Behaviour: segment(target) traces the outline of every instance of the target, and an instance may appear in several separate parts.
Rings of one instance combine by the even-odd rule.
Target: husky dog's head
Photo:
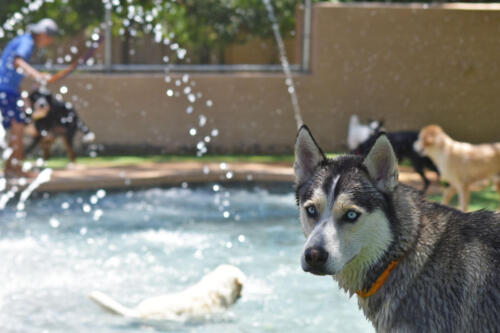
[[[363,287],[366,281],[365,276],[370,268],[377,265],[394,241],[394,229],[391,225],[389,216],[391,211],[391,196],[398,183],[397,161],[391,145],[385,134],[379,137],[365,158],[352,155],[346,155],[331,159],[327,158],[312,136],[308,128],[303,125],[298,134],[295,149],[296,196],[300,211],[300,219],[304,233],[307,238],[301,257],[301,263],[304,271],[319,275],[333,275],[345,289],[353,290]]]

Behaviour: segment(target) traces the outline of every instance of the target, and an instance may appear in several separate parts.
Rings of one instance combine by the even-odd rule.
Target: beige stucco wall
[[[310,126],[320,143],[329,151],[339,151],[345,144],[348,119],[353,112],[364,118],[384,118],[388,130],[418,129],[427,124],[438,123],[454,138],[475,142],[500,140],[500,7],[493,5],[475,5],[425,8],[421,5],[402,6],[317,4],[313,9],[312,44],[312,70],[310,74],[297,74],[295,78],[304,120]],[[181,89],[173,84],[183,74],[172,74],[172,83],[165,83],[163,74],[75,74],[60,83],[69,87],[70,96],[78,96],[77,105],[82,116],[97,135],[98,142],[106,145],[137,146],[150,145],[171,153],[186,148],[194,150],[194,144],[215,127],[221,133],[208,147],[212,151],[277,153],[292,151],[296,130],[291,105],[282,74],[190,74],[190,79],[196,83],[195,90],[203,94],[203,98],[195,103],[195,112],[189,115],[185,112],[188,102]],[[187,131],[197,123],[199,114],[207,115],[207,125],[198,131],[203,134],[192,138]],[[166,89],[180,91],[180,97],[166,97]],[[214,104],[211,108],[205,106],[206,99],[211,99]]]

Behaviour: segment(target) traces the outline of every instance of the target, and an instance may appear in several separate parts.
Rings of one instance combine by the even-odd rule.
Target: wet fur
[[[199,282],[185,290],[179,292],[152,297],[144,300],[134,307],[130,308],[123,305],[101,292],[95,291],[90,294],[89,298],[102,308],[110,313],[130,318],[179,321],[183,321],[202,318],[207,315],[221,312],[233,305],[240,297],[245,277],[237,267],[229,265],[221,265],[203,277]]]
[[[299,131],[296,148],[296,192],[302,226],[309,225],[304,204],[320,191],[326,192],[333,179],[338,178],[333,201],[345,194],[351,197],[352,203],[362,207],[373,223],[387,223],[393,240],[382,250],[368,260],[351,260],[338,272],[322,271],[317,267],[315,273],[331,275],[352,296],[357,290],[369,288],[394,259],[400,261],[382,287],[372,296],[365,298],[358,297],[358,304],[378,332],[498,332],[500,328],[500,286],[498,282],[500,268],[500,215],[493,212],[481,211],[473,213],[466,213],[426,200],[419,192],[410,187],[400,183],[387,187],[384,179],[390,179],[390,173],[380,173],[381,177],[367,169],[366,158],[350,155],[327,159],[312,137],[306,126]],[[311,243],[309,237],[325,226],[314,223],[303,230],[308,238],[306,244]],[[381,153],[377,153],[378,170],[390,169]],[[342,227],[339,220],[330,220],[338,230]],[[376,215],[372,212],[383,212]]]

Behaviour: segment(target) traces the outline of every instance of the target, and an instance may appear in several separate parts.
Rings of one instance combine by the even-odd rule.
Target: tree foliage
[[[126,38],[157,33],[160,28],[162,34],[187,48],[203,53],[208,53],[216,49],[223,49],[226,45],[245,41],[251,36],[266,38],[272,36],[271,26],[262,0],[97,0],[45,0],[41,6],[35,7],[35,0],[9,1],[0,12],[0,24],[4,23],[3,28],[6,40],[17,34],[19,29],[25,29],[28,24],[36,22],[45,17],[53,18],[59,25],[64,35],[71,36],[100,26],[105,18],[105,5],[112,9],[113,34]],[[285,34],[293,33],[297,5],[301,4],[303,0],[272,0],[281,31]],[[19,17],[19,13],[23,17],[10,29],[8,23],[12,17]]]

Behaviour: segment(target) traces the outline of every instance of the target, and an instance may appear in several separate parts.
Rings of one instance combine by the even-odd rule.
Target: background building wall
[[[500,141],[500,5],[445,5],[435,6],[419,5],[343,4],[320,3],[313,7],[311,73],[295,74],[296,86],[305,123],[309,125],[321,145],[328,151],[340,151],[345,149],[348,121],[351,114],[358,114],[363,119],[384,119],[388,131],[418,129],[430,123],[440,124],[454,139],[473,142]],[[60,82],[70,89],[64,98],[72,101],[79,109],[81,116],[96,133],[98,142],[111,149],[143,149],[147,147],[167,153],[195,151],[195,144],[216,127],[220,133],[208,146],[210,152],[255,153],[288,153],[293,151],[296,127],[284,75],[265,73],[189,73],[190,80],[195,82],[194,91],[204,94],[194,105],[194,113],[186,114],[189,103],[182,91],[185,85],[175,87],[175,81],[182,78],[182,74],[171,74],[171,83],[164,82],[165,74],[75,74]],[[193,137],[188,132],[191,127],[197,127],[199,114],[207,116],[207,124]],[[178,97],[166,97],[167,88],[180,92]],[[214,102],[212,107],[205,106],[207,98]]]

